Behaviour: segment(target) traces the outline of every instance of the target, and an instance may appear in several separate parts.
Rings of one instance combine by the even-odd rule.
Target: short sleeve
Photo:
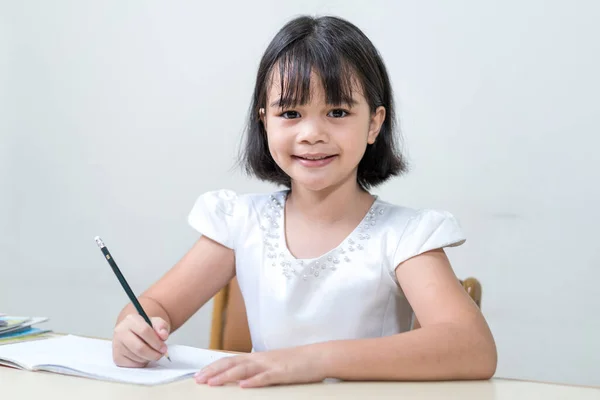
[[[204,193],[198,197],[188,217],[188,223],[195,229],[203,235],[231,249],[235,248],[238,217],[240,209],[239,199],[236,193],[230,190],[219,190]]]
[[[462,245],[466,240],[459,223],[453,215],[445,211],[431,210],[420,210],[416,215],[409,220],[396,248],[391,265],[394,269],[401,263],[413,257],[431,250],[447,247],[452,247]]]

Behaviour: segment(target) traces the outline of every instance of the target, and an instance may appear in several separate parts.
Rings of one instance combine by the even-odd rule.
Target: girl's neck
[[[286,212],[291,212],[301,215],[302,218],[314,224],[327,225],[340,221],[349,217],[352,218],[354,214],[361,215],[365,213],[371,206],[374,200],[373,196],[369,193],[365,191],[354,181],[345,183],[339,186],[333,187],[320,191],[313,191],[293,184],[290,193],[286,202]]]

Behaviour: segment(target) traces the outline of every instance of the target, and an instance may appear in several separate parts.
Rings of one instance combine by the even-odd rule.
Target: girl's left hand
[[[239,381],[240,387],[259,387],[280,384],[319,382],[326,378],[323,363],[320,355],[309,346],[279,350],[253,353],[237,356],[223,358],[208,366],[195,375],[196,382],[216,386]]]

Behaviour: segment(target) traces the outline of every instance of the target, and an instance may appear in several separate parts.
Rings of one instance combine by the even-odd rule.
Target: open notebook
[[[179,345],[170,345],[169,350],[170,362],[164,358],[143,368],[124,368],[116,366],[112,359],[112,344],[109,340],[93,339],[69,335],[36,341],[4,345],[0,346],[0,364],[33,371],[39,370],[103,380],[146,385],[154,385],[166,383],[190,377],[200,369],[216,360],[234,354],[201,349]]]

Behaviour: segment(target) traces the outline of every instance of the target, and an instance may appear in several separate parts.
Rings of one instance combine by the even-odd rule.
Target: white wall
[[[599,148],[600,36],[600,4],[593,1],[387,1],[356,2],[307,0],[283,5],[282,1],[214,2],[209,7],[196,2],[111,1],[3,1],[0,8],[0,312],[50,316],[49,327],[59,331],[110,337],[116,315],[127,299],[93,242],[94,235],[101,235],[138,293],[172,266],[198,236],[186,223],[186,216],[197,194],[224,186],[242,192],[272,189],[231,170],[252,89],[255,69],[263,49],[279,27],[297,13],[335,13],[358,23],[382,51],[393,78],[412,174],[383,186],[380,192],[387,200],[412,206],[445,208],[457,214],[470,238],[465,246],[448,252],[459,276],[477,276],[484,285],[483,309],[497,339],[500,356],[497,376],[600,385],[600,297],[595,289],[600,277],[600,248],[597,243],[599,218]],[[172,341],[205,347],[208,343],[210,303],[173,337]]]

